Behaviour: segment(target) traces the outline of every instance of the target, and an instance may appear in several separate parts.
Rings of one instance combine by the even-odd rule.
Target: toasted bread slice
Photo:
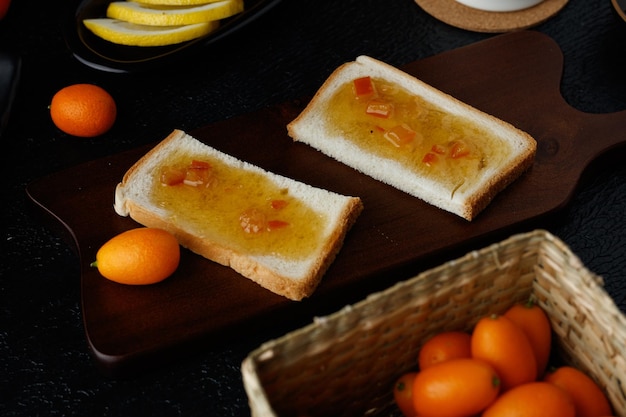
[[[287,126],[288,133],[294,140],[305,143],[359,171],[445,210],[471,221],[491,202],[494,196],[516,179],[533,164],[537,144],[530,135],[499,119],[466,104],[387,64],[366,56],[359,56],[355,61],[344,64],[332,73],[300,115]]]
[[[360,198],[346,196],[318,188],[272,173],[223,153],[193,138],[182,131],[176,130],[133,165],[125,174],[115,193],[115,211],[122,216],[129,216],[145,226],[162,228],[174,234],[181,245],[213,261],[230,267],[269,290],[293,300],[300,300],[311,295],[342,246],[346,234],[362,210]]]

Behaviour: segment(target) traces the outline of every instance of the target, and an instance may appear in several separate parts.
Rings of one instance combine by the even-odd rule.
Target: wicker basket
[[[626,382],[626,320],[602,286],[602,279],[590,272],[562,241],[545,231],[539,230],[521,234],[430,270],[326,317],[316,318],[312,324],[264,344],[250,354],[242,363],[242,376],[253,416],[380,416],[397,415],[392,396],[393,381],[403,372],[415,368],[417,353],[424,340],[442,330],[470,330],[479,318],[487,314],[502,312],[516,302],[526,301],[532,293],[549,315],[553,326],[557,352],[564,361],[589,373],[605,390],[618,416],[626,417],[626,394],[621,381]]]

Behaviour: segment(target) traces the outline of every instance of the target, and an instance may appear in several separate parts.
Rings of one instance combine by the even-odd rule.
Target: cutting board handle
[[[513,196],[509,210],[516,208],[516,214],[522,218],[532,218],[562,207],[569,201],[585,169],[598,157],[623,146],[626,142],[626,110],[607,114],[594,114],[581,111],[569,104],[561,94],[561,84],[564,65],[563,53],[556,41],[544,34],[533,31],[523,31],[501,35],[461,48],[408,64],[403,69],[426,82],[475,107],[508,122],[532,135],[537,140],[538,148],[536,159],[530,173],[522,182],[511,187],[516,195],[523,196],[524,202]],[[528,202],[529,196],[536,201]]]

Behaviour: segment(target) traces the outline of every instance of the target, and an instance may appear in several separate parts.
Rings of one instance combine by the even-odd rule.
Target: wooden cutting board
[[[498,196],[472,223],[429,205],[346,167],[301,143],[295,143],[286,135],[286,126],[302,109],[307,101],[292,102],[216,123],[189,133],[222,151],[274,172],[314,185],[344,194],[361,196],[365,208],[314,296],[302,302],[292,302],[267,291],[229,269],[185,251],[177,273],[160,284],[146,287],[123,286],[104,279],[89,265],[99,247],[113,235],[139,225],[115,214],[112,207],[115,187],[126,170],[150,148],[144,147],[84,164],[37,180],[27,187],[28,196],[71,235],[80,255],[83,317],[89,345],[102,370],[113,375],[123,375],[181,357],[241,326],[269,329],[287,317],[305,317],[330,313],[329,309],[348,304],[371,291],[385,288],[441,257],[471,249],[487,238],[500,238],[517,227],[531,227],[532,222],[563,207],[568,202],[586,166],[599,155],[626,143],[626,111],[612,114],[587,114],[571,108],[559,94],[563,60],[559,47],[550,37],[528,30],[504,35],[406,65],[405,70],[442,90],[530,133],[539,143],[534,167]]]

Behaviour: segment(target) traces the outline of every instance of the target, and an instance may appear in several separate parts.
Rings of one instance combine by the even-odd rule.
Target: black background
[[[0,47],[22,57],[21,79],[10,120],[2,137],[3,194],[2,213],[3,232],[0,277],[0,414],[10,416],[92,415],[107,416],[151,415],[178,416],[209,415],[213,416],[250,415],[240,375],[240,361],[259,344],[292,329],[295,323],[281,324],[259,333],[246,328],[219,341],[200,353],[132,379],[118,380],[101,376],[88,352],[81,320],[79,263],[70,245],[33,213],[23,189],[30,181],[79,163],[162,139],[173,129],[193,130],[219,120],[312,94],[333,69],[363,53],[398,66],[497,35],[468,32],[437,21],[410,0],[286,0],[225,42],[171,68],[139,74],[115,74],[95,70],[77,62],[65,44],[62,25],[66,22],[68,1],[14,0],[6,18],[0,22]],[[571,0],[558,15],[532,29],[553,37],[564,53],[563,96],[573,106],[585,112],[602,113],[626,109],[626,23],[618,19],[608,0]],[[626,154],[622,146],[590,167],[569,205],[548,224],[539,224],[564,240],[591,270],[604,277],[607,289],[621,309],[626,312]],[[47,106],[57,89],[79,82],[95,83],[107,89],[117,100],[119,115],[115,127],[101,138],[79,139],[63,134],[51,123]],[[312,317],[300,317],[297,324],[308,324]]]

